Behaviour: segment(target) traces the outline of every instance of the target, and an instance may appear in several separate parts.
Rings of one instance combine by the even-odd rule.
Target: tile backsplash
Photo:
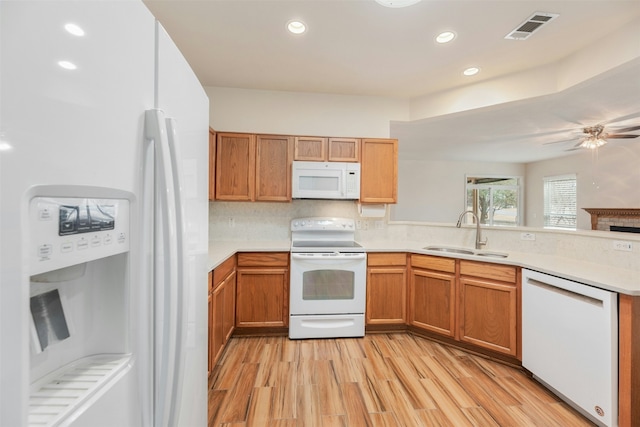
[[[425,245],[440,244],[464,247],[474,247],[475,227],[456,228],[454,224],[434,224],[411,222],[388,222],[388,210],[385,218],[360,218],[357,204],[352,201],[296,200],[290,203],[209,202],[209,240],[290,240],[290,221],[295,218],[319,216],[353,218],[360,221],[360,229],[356,230],[356,241],[418,242]],[[486,249],[552,255],[606,265],[613,268],[623,268],[640,272],[640,234],[593,231],[558,231],[534,228],[483,228],[482,233],[489,239]],[[632,241],[632,251],[619,251],[613,249],[615,240]],[[522,233],[535,234],[535,240],[523,240]]]

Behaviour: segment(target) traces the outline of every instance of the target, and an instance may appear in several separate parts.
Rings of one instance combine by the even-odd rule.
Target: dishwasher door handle
[[[602,307],[604,303],[602,299],[601,299],[586,295],[582,293],[571,290],[553,285],[540,281],[534,279],[528,278],[527,283],[529,284],[557,294],[563,295],[570,298]]]

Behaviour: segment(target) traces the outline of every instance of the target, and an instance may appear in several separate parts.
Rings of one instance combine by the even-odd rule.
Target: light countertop
[[[423,249],[427,246],[423,243],[407,241],[360,241],[367,252],[405,252],[431,255],[518,266],[557,276],[607,290],[640,297],[640,272],[632,270],[609,267],[605,265],[582,261],[570,258],[530,253],[516,252],[510,251],[507,258],[481,257],[474,255],[457,254],[437,252]],[[238,252],[290,252],[290,240],[271,241],[267,240],[225,240],[210,242],[209,249],[208,269],[212,270],[230,256]]]

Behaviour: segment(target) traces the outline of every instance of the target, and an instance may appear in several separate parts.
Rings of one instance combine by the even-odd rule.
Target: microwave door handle
[[[341,169],[340,174],[341,172],[341,184],[340,189],[341,193],[341,197],[345,197],[346,196],[347,182],[347,178],[346,171],[345,169]]]

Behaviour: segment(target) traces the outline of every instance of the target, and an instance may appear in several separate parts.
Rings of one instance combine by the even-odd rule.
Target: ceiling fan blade
[[[579,138],[574,138],[570,139],[557,141],[547,142],[548,143],[543,143],[543,145],[549,145],[561,143],[572,142],[577,140]]]
[[[626,127],[625,128],[619,129],[615,129],[615,132],[618,133],[622,133],[629,132],[637,130],[640,130],[640,125],[636,126]]]
[[[619,117],[603,122],[604,125],[611,124],[619,122],[621,122],[635,118],[640,117],[640,112],[635,112],[637,113],[634,113]]]
[[[566,151],[574,151],[582,149],[582,148],[579,143],[578,145],[575,146],[571,148],[563,150]]]
[[[606,139],[629,139],[638,137],[640,135],[630,135],[614,134],[610,134],[606,136]]]

